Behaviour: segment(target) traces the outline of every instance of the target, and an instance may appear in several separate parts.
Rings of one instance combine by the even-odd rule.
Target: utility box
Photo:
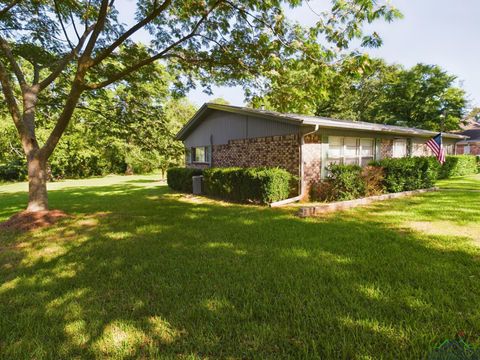
[[[201,195],[203,192],[203,176],[199,175],[201,176],[193,176],[192,179],[193,188],[192,190],[193,194],[197,195]]]

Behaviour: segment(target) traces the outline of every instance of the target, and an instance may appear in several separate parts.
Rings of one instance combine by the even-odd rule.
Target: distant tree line
[[[71,122],[49,161],[49,174],[52,179],[89,177],[114,173],[126,174],[145,173],[155,170],[165,171],[168,167],[179,164],[183,157],[183,145],[174,140],[174,135],[181,127],[196,111],[196,107],[185,98],[174,98],[171,93],[172,79],[161,65],[157,65],[144,74],[144,79],[132,78],[117,85],[82,97],[77,105]],[[0,106],[0,164],[14,177],[13,171],[18,171],[18,179],[26,177],[25,164],[25,157],[14,124],[9,120],[6,105],[2,102]],[[53,120],[61,109],[61,100],[65,95],[65,88],[57,87],[51,89],[37,110],[38,138],[43,142],[54,125]]]
[[[457,78],[436,65],[418,64],[410,68],[395,64],[391,65],[380,59],[372,59],[366,56],[358,56],[345,59],[342,63],[328,67],[322,66],[307,67],[303,62],[295,62],[291,68],[285,68],[282,72],[271,74],[267,88],[251,97],[252,106],[262,106],[284,112],[299,112],[307,114],[336,118],[422,128],[437,131],[449,131],[458,129],[466,113],[468,102],[465,91],[457,85]]]

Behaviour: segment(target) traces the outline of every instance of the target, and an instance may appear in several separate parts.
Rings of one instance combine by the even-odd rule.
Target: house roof
[[[287,113],[282,113],[252,108],[218,104],[210,103],[205,103],[190,120],[185,125],[175,137],[179,140],[185,140],[188,136],[204,118],[207,115],[213,110],[217,110],[244,115],[248,115],[301,126],[319,126],[320,128],[341,129],[369,131],[399,135],[405,135],[423,137],[431,137],[439,133],[437,132],[420,129],[389,125],[356,121],[334,119],[330,118]],[[443,133],[444,138],[459,139],[466,139],[467,136],[459,134]]]
[[[459,134],[469,137],[469,140],[465,142],[480,142],[480,123],[475,120],[475,119],[471,118],[467,119],[467,123],[463,126],[462,125],[463,131],[459,132]]]

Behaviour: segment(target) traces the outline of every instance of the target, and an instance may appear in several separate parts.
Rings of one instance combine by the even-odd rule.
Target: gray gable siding
[[[257,117],[231,113],[218,110],[214,110],[205,117],[201,122],[187,137],[184,142],[186,147],[194,147],[210,145],[217,145],[228,144],[228,140],[284,135],[295,134],[299,132],[300,126]]]

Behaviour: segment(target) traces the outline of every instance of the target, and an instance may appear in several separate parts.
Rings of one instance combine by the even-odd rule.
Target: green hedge
[[[265,204],[285,199],[289,197],[290,191],[290,186],[294,178],[288,171],[278,168],[213,168],[204,170],[204,190],[207,195],[233,201],[242,202],[252,202]]]
[[[383,182],[386,192],[392,193],[427,188],[432,187],[438,176],[440,166],[437,160],[433,157],[414,157],[410,158],[389,158],[371,163],[375,166],[381,166],[384,170],[384,178]]]
[[[445,162],[441,168],[440,167],[438,178],[443,179],[458,176],[463,176],[478,173],[477,161],[476,157],[472,155],[456,155],[454,156],[447,156]]]
[[[311,185],[309,195],[311,200],[318,201],[342,201],[355,199],[367,196],[379,195],[384,192],[383,182],[384,178],[383,167],[367,166],[363,168],[357,165],[352,165],[330,164],[327,170],[328,174],[326,179]]]
[[[178,168],[171,168],[167,170],[167,182],[168,186],[174,190],[190,193],[192,192],[192,176],[202,175],[203,171],[201,169],[187,168],[182,168],[176,167]]]
[[[23,181],[27,179],[27,169],[26,162],[22,160],[15,160],[5,164],[0,164],[0,181]]]
[[[347,165],[331,164],[328,168],[328,173],[327,180],[330,184],[330,195],[333,200],[337,200],[339,201],[355,199],[365,196],[366,185],[362,176],[362,168],[357,165]]]

